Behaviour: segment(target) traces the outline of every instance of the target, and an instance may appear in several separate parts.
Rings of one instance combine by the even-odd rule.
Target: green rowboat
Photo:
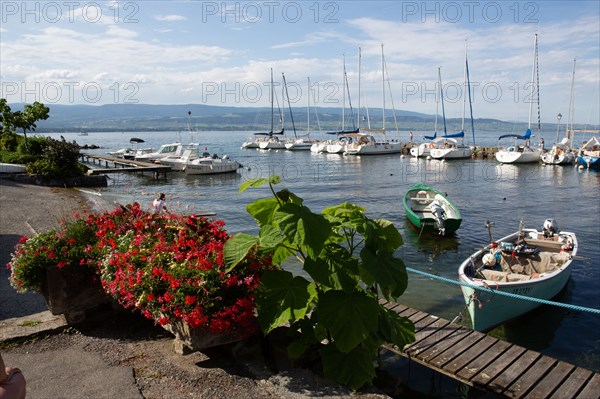
[[[403,204],[408,220],[421,232],[436,233],[440,235],[448,235],[453,233],[460,227],[462,220],[460,212],[452,201],[447,198],[445,194],[422,183],[418,183],[410,188],[406,193],[403,199]]]

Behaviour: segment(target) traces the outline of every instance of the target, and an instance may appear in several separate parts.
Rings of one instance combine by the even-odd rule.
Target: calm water
[[[369,217],[390,219],[402,233],[405,243],[398,252],[407,266],[452,279],[457,279],[457,268],[464,258],[489,241],[485,221],[494,221],[493,236],[499,238],[514,231],[522,218],[527,227],[540,228],[545,218],[555,218],[560,229],[577,232],[580,247],[578,260],[574,261],[570,282],[557,300],[586,307],[600,309],[600,222],[600,172],[580,171],[573,166],[501,165],[494,160],[462,160],[443,162],[390,155],[366,157],[349,157],[302,152],[247,150],[240,149],[241,143],[249,136],[249,132],[202,132],[193,139],[206,147],[210,153],[227,154],[245,166],[239,173],[211,177],[170,174],[167,181],[153,181],[150,176],[110,175],[109,187],[99,191],[107,201],[150,203],[158,192],[166,192],[171,209],[187,212],[212,211],[226,223],[229,232],[257,233],[256,224],[245,211],[245,206],[256,199],[270,196],[268,188],[251,189],[239,194],[238,187],[246,179],[276,174],[284,178],[281,187],[286,187],[304,199],[306,205],[315,211],[346,201],[366,207]],[[496,336],[543,353],[600,372],[600,316],[546,306],[490,332]],[[453,238],[422,237],[408,225],[402,206],[401,197],[409,187],[421,180],[446,193],[460,208],[464,222]],[[400,301],[409,306],[452,320],[465,306],[459,287],[416,275],[410,275],[409,288]],[[129,139],[138,136],[147,142],[139,145],[157,148],[164,143],[178,141],[176,132],[118,133],[91,133],[87,136],[64,133],[65,138],[83,144],[95,144],[104,147],[98,153],[130,146]],[[497,145],[498,132],[478,135],[478,145]],[[547,133],[546,143],[550,143],[555,134]],[[191,139],[185,133],[181,138],[185,143]],[[422,135],[415,132],[415,141]]]

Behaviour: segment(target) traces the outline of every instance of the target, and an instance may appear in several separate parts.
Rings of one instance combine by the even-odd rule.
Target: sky
[[[436,82],[440,71],[446,116],[452,119],[463,115],[465,87],[465,59],[468,59],[473,117],[527,122],[533,100],[532,124],[537,122],[537,91],[542,122],[556,122],[558,113],[567,124],[571,109],[574,124],[600,125],[600,2],[594,1],[160,1],[0,1],[0,7],[0,95],[11,103],[40,101],[46,104],[200,104],[250,107],[271,105],[271,69],[273,73],[275,106],[287,105],[287,98],[294,107],[343,107],[383,107],[432,114],[441,109]],[[538,48],[537,73],[533,74],[536,33]],[[576,63],[572,106],[570,107],[574,59]],[[344,63],[348,90],[344,90]],[[282,83],[285,75],[287,96]]]

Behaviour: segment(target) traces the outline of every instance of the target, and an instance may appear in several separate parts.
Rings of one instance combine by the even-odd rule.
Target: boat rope
[[[600,309],[596,309],[582,306],[574,305],[558,302],[537,298],[506,292],[491,288],[486,285],[483,287],[469,284],[459,281],[439,276],[412,268],[406,267],[406,271],[448,283],[472,288],[481,291],[490,293],[494,295],[498,295],[505,296],[516,299],[525,300],[541,304],[555,306],[588,313],[600,314]]]

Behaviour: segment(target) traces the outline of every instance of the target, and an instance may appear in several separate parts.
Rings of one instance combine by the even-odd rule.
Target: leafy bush
[[[0,135],[0,150],[12,152],[16,151],[19,143],[19,136],[16,134],[12,132],[8,132]]]
[[[21,139],[18,145],[17,152],[21,154],[29,154],[36,157],[40,157],[48,146],[49,144],[49,140],[53,140],[51,138],[47,138],[40,136],[36,136],[26,139],[28,140]]]
[[[275,192],[273,188],[280,180],[276,175],[268,179],[261,178],[247,181],[240,187],[240,191],[268,183],[274,198],[257,200],[247,206],[248,213],[255,218],[260,229],[258,237],[242,233],[237,234],[225,244],[225,258],[229,268],[233,267],[249,253],[258,249],[259,253],[272,256],[273,263],[280,264],[290,256],[294,256],[301,261],[304,271],[310,276],[310,280],[281,269],[265,271],[256,299],[260,326],[265,334],[280,326],[289,325],[291,335],[296,339],[288,348],[290,357],[298,357],[314,346],[318,346],[325,375],[353,389],[357,389],[373,380],[380,347],[383,343],[391,343],[401,348],[414,340],[414,326],[410,320],[399,316],[378,303],[379,293],[389,300],[396,300],[406,289],[408,279],[406,269],[402,261],[394,256],[395,250],[403,243],[402,238],[392,223],[384,219],[373,220],[364,215],[365,208],[346,203],[327,208],[320,214],[315,214],[303,204],[303,200],[287,190]]]
[[[78,161],[80,153],[78,145],[74,142],[70,143],[64,140],[56,140],[48,137],[41,153],[39,159],[28,165],[27,170],[28,173],[37,174],[47,178],[63,178],[80,176],[84,174],[84,167]],[[29,142],[36,142],[30,139]]]
[[[65,223],[61,229],[49,231],[29,238],[23,237],[15,249],[8,266],[11,270],[10,283],[20,292],[31,291],[40,292],[46,277],[46,269],[55,266],[72,270],[78,270],[84,273],[97,274],[97,265],[99,252],[96,246],[95,226],[84,219],[76,218],[75,220]]]

